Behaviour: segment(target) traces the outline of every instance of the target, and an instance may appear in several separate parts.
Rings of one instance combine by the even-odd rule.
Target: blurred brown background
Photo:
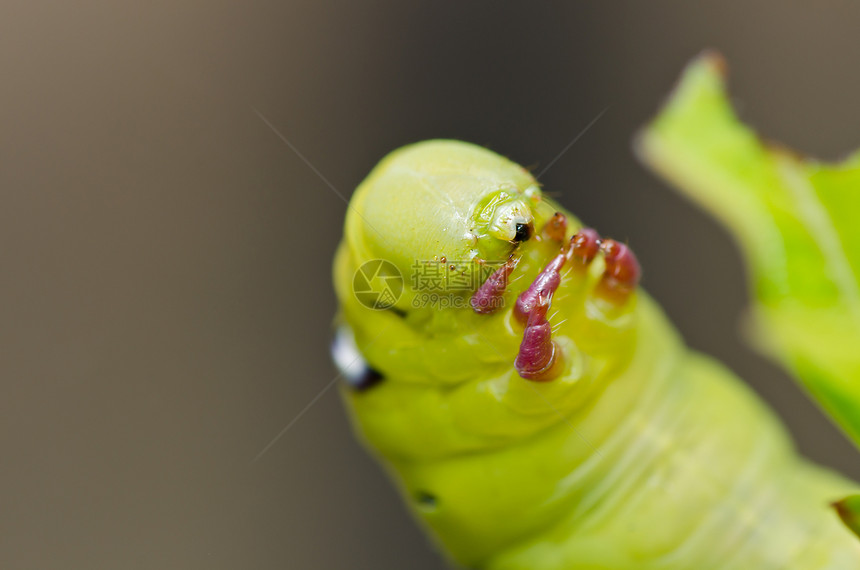
[[[353,439],[335,390],[327,391],[258,462],[251,461],[336,375],[327,353],[335,307],[329,271],[346,205],[255,113],[254,106],[345,196],[384,153],[402,144],[430,137],[453,137],[484,144],[526,165],[545,166],[605,107],[609,111],[542,177],[549,191],[605,234],[629,240],[643,261],[646,286],[664,305],[692,346],[717,356],[746,378],[788,419],[804,453],[860,478],[860,458],[803,397],[785,374],[749,351],[737,334],[746,295],[740,257],[723,231],[637,165],[630,153],[631,134],[654,112],[687,60],[706,47],[719,48],[729,59],[733,92],[744,117],[768,136],[831,159],[860,143],[858,55],[860,7],[846,2],[707,2],[466,3],[197,1],[35,3],[12,0],[0,7],[0,424],[0,567],[7,569],[121,569],[440,568],[444,565],[409,519],[382,473]]]

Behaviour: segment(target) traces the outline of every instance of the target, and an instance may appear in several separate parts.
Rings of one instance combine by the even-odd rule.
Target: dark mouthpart
[[[519,223],[515,223],[515,234],[514,241],[520,242],[527,241],[531,236],[531,228],[529,224]]]

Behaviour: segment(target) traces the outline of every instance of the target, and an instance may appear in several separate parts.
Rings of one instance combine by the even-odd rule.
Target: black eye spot
[[[348,384],[355,390],[360,392],[365,391],[381,383],[384,379],[381,373],[375,369],[365,364],[364,369],[354,377],[347,380]]]
[[[425,491],[417,491],[415,494],[415,500],[418,504],[418,505],[422,510],[431,511],[436,509],[438,505],[438,501],[436,496],[432,494]]]
[[[519,223],[515,223],[515,234],[514,241],[520,242],[527,241],[531,236],[532,232],[531,228],[529,224]]]

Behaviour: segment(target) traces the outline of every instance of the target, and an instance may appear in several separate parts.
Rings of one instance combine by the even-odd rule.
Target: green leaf
[[[835,165],[804,157],[776,145],[765,143],[738,119],[727,98],[725,86],[725,65],[718,55],[707,53],[691,63],[659,116],[638,136],[636,148],[644,162],[724,223],[738,241],[747,261],[754,300],[751,312],[752,337],[756,345],[796,375],[834,420],[860,445],[860,245],[860,152]]]

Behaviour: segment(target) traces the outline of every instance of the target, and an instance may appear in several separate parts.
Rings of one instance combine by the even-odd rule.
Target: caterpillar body
[[[341,308],[334,355],[348,379],[341,391],[358,434],[388,469],[411,510],[454,561],[465,567],[501,570],[598,569],[860,569],[860,542],[843,526],[828,504],[857,489],[855,484],[799,458],[778,419],[734,375],[710,359],[687,349],[656,304],[636,286],[639,267],[627,246],[601,238],[544,195],[528,170],[479,146],[453,141],[426,141],[395,150],[376,167],[354,193],[334,265],[335,285]],[[428,272],[460,287],[441,288],[447,303],[427,302]],[[373,304],[357,290],[370,280],[383,283]],[[400,276],[400,289],[387,286]]]

